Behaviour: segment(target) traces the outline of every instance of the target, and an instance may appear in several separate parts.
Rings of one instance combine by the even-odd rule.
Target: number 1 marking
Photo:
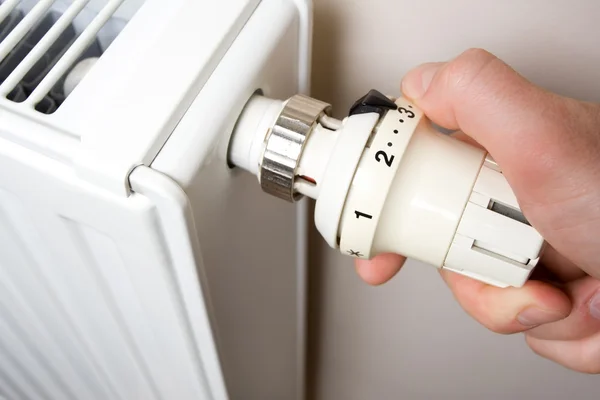
[[[356,218],[359,219],[361,216],[366,218],[368,219],[372,219],[372,216],[358,211],[355,211]]]

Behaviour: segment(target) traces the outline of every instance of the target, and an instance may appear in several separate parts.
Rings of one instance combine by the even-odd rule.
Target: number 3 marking
[[[408,118],[414,118],[415,116],[415,115],[412,111],[405,109],[407,108],[399,107],[398,110],[400,114],[407,114]]]

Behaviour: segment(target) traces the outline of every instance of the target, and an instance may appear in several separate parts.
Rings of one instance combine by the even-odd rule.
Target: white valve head
[[[368,259],[378,254],[390,252],[400,254],[498,286],[522,286],[531,274],[541,255],[544,245],[544,239],[525,219],[511,189],[498,167],[485,151],[438,132],[416,106],[403,97],[393,100],[376,91],[371,91],[352,106],[348,117],[339,122],[327,116],[328,105],[303,96],[282,102],[258,98],[250,102],[246,110],[254,115],[242,115],[232,145],[232,161],[257,175],[265,191],[288,200],[304,195],[316,199],[315,222],[317,229],[330,246],[354,257]]]
[[[391,252],[422,261],[440,268],[445,268],[497,286],[522,286],[530,276],[541,255],[544,245],[543,237],[525,220],[513,193],[498,167],[483,150],[438,132],[418,108],[407,99],[398,98],[394,107],[382,114],[357,166],[344,202],[344,209],[338,229],[340,251],[351,256],[368,259],[378,254]]]

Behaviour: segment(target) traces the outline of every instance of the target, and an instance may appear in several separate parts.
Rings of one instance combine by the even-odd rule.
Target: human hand
[[[536,353],[572,369],[587,373],[600,373],[600,105],[583,102],[553,94],[531,84],[495,56],[478,48],[467,51],[448,63],[425,64],[408,73],[402,83],[403,94],[421,108],[428,117],[440,126],[459,131],[456,136],[485,148],[499,165],[512,188],[527,219],[544,237],[550,245],[533,275],[541,274],[540,280],[532,279],[521,288],[497,288],[442,269],[441,275],[464,310],[491,331],[506,334],[524,332],[529,346]],[[382,254],[371,260],[356,260],[357,273],[368,283],[376,285],[386,282],[400,270],[405,258],[392,254]]]

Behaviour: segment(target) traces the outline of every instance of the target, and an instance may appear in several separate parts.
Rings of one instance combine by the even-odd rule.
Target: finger
[[[565,285],[564,290],[571,300],[572,305],[572,309],[568,317],[562,320],[539,326],[529,331],[530,336],[540,339],[549,340],[575,340],[582,339],[600,332],[600,281],[591,277],[587,277],[569,283]]]
[[[568,316],[571,309],[570,300],[562,291],[548,284],[537,281],[529,281],[521,288],[500,288],[488,285],[473,279],[442,269],[441,273],[456,299],[466,312],[484,326],[494,332],[506,334],[522,332],[539,325],[560,320]]]
[[[570,282],[587,276],[587,274],[572,262],[562,255],[551,246],[547,246],[542,257],[540,264],[536,269],[536,270],[540,268],[547,269],[551,272],[555,280],[563,282]]]
[[[600,374],[600,333],[581,340],[571,341],[559,341],[538,339],[526,333],[526,338],[527,344],[536,354],[560,364],[570,369],[580,372],[591,374]]]
[[[380,254],[370,260],[357,259],[355,264],[358,275],[367,283],[371,285],[380,285],[390,280],[401,268],[406,260],[405,257],[399,255],[388,253],[390,254]]]
[[[449,129],[460,129],[488,150],[503,169],[514,179],[517,186],[524,188],[530,183],[537,182],[538,186],[544,186],[540,179],[554,181],[556,177],[569,177],[571,173],[563,168],[550,168],[558,162],[571,162],[572,168],[579,167],[580,172],[587,172],[591,166],[594,171],[600,171],[600,167],[596,167],[597,153],[592,150],[600,148],[600,143],[590,136],[597,137],[596,128],[600,119],[600,113],[596,107],[555,95],[532,84],[495,56],[483,50],[473,49],[463,53],[450,62],[426,64],[409,72],[402,81],[402,92],[410,98],[436,123]],[[540,196],[548,196],[548,193],[541,191]],[[583,135],[588,131],[595,135]],[[579,189],[576,184],[572,189]]]

